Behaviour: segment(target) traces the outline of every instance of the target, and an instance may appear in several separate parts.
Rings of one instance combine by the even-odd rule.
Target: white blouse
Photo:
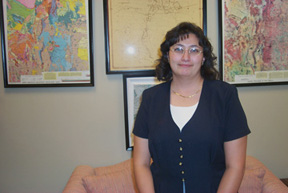
[[[181,132],[182,130],[185,125],[191,118],[194,114],[197,108],[198,104],[198,103],[192,106],[184,107],[170,105],[170,108],[173,120],[179,128]]]

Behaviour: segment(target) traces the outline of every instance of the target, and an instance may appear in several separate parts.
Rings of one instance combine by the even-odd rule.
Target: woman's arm
[[[133,159],[134,169],[136,181],[139,192],[140,193],[154,193],[154,187],[153,180],[150,168],[151,158],[151,157],[148,146],[148,139],[141,138],[134,135]]]
[[[237,193],[241,184],[245,169],[246,155],[247,140],[247,136],[231,141],[229,141],[224,143],[225,158],[226,164],[226,169],[222,178],[218,189],[218,193]]]

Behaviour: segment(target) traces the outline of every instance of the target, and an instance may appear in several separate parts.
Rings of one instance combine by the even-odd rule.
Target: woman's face
[[[169,52],[168,56],[171,69],[172,69],[173,77],[177,76],[184,77],[189,77],[194,78],[198,76],[201,76],[200,72],[201,66],[205,59],[203,56],[203,48],[199,45],[199,41],[195,34],[189,34],[189,37],[184,40],[182,40],[171,46]]]

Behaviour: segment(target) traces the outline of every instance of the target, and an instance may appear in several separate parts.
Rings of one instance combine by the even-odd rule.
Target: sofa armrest
[[[87,165],[79,165],[81,166],[77,166],[72,173],[72,174],[67,183],[63,191],[63,193],[86,193],[86,190],[83,185],[82,178],[85,176],[95,175],[94,170],[93,168]]]
[[[288,187],[277,177],[261,162],[257,159],[251,156],[247,156],[246,159],[246,169],[250,169],[262,167],[266,171],[263,180],[263,193],[288,193]]]
[[[265,168],[266,172],[266,173],[263,179],[263,193],[288,193],[288,187],[277,177],[267,168]]]

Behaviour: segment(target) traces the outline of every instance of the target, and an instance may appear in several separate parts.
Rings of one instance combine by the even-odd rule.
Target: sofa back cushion
[[[96,176],[101,175],[113,173],[121,171],[124,169],[127,169],[132,171],[133,169],[133,161],[132,159],[128,159],[128,160],[122,162],[114,165],[107,166],[94,168],[94,171]]]
[[[87,192],[88,193],[137,193],[136,183],[135,180],[133,170],[133,166],[132,159],[130,159],[123,162],[114,165],[103,167],[99,167],[94,169],[95,175],[87,176],[82,178],[83,184]]]
[[[112,173],[95,176],[87,176],[82,179],[83,180],[83,184],[87,192],[88,193],[137,193],[136,189],[135,182],[133,179],[133,175],[130,170],[126,169],[123,169],[123,170]]]

